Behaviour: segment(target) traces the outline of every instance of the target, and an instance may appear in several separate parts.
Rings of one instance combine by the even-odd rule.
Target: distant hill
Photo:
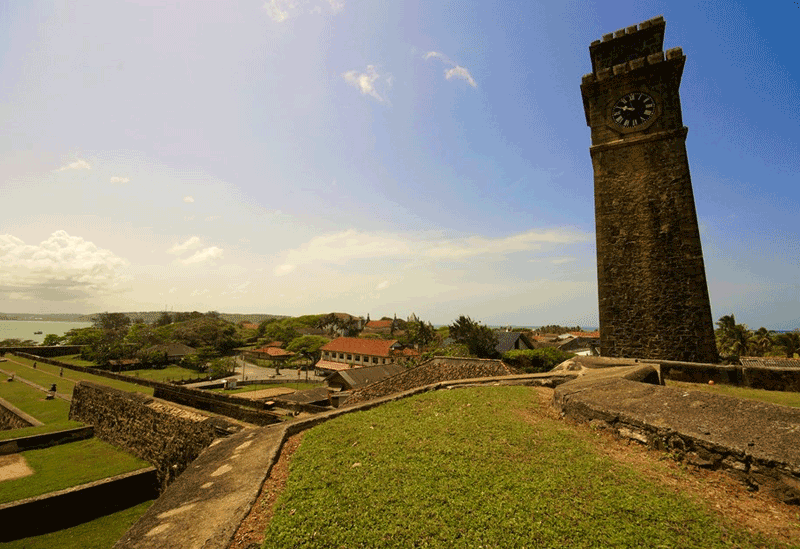
[[[84,314],[54,313],[53,314],[33,313],[0,313],[0,320],[32,320],[55,321],[84,322],[92,322],[92,319],[101,313]],[[234,323],[238,323],[242,321],[255,323],[259,323],[265,319],[276,318],[287,318],[282,315],[263,314],[259,313],[251,314],[227,313],[219,313],[220,318]],[[150,311],[148,312],[124,312],[124,314],[130,318],[132,322],[141,319],[150,324],[157,320],[163,311]],[[170,316],[176,313],[174,311],[169,311]]]

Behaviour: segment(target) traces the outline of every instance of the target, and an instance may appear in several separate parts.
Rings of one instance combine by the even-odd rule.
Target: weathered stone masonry
[[[125,449],[156,467],[162,489],[191,463],[214,439],[216,424],[219,420],[176,407],[166,402],[136,393],[128,393],[82,380],[75,386],[70,411],[70,418],[93,425],[95,436],[114,445]]]
[[[605,36],[590,46],[593,72],[584,76],[581,87],[587,123],[591,128],[592,141],[591,154],[594,171],[601,353],[605,356],[649,358],[712,363],[717,357],[704,265],[685,142],[688,130],[683,126],[679,89],[685,58],[680,48],[662,52],[665,24],[663,18],[659,17]],[[624,96],[633,92],[646,93],[655,101],[655,111],[647,121],[630,127],[623,127],[613,121],[613,106]]]

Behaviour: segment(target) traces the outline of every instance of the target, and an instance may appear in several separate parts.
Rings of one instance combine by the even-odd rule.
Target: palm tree
[[[734,325],[729,334],[729,348],[733,355],[740,356],[747,356],[748,352],[752,345],[752,339],[753,335],[746,325],[740,324]]]
[[[800,332],[796,331],[779,334],[776,338],[778,342],[784,349],[787,358],[793,358],[795,353],[800,354]]]
[[[762,327],[754,333],[753,339],[754,341],[754,346],[760,356],[764,356],[771,348],[773,343],[771,334],[766,328]]]

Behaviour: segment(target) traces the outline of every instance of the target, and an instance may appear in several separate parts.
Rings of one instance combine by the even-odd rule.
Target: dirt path
[[[34,472],[28,465],[24,457],[19,454],[12,454],[0,456],[0,482],[20,478],[34,474]]]
[[[553,389],[535,388],[540,402],[539,408],[527,410],[520,414],[525,421],[535,423],[548,419],[564,422],[564,428],[576,432],[609,458],[643,472],[648,479],[658,482],[677,493],[683,493],[705,505],[725,520],[785,544],[800,545],[800,508],[782,503],[764,493],[750,492],[740,483],[723,473],[703,469],[674,461],[663,452],[649,449],[627,439],[621,439],[608,431],[595,431],[587,425],[562,420],[552,405]],[[238,529],[228,549],[249,549],[262,546],[264,530],[273,514],[274,505],[286,483],[291,457],[302,441],[302,433],[290,438],[284,446],[278,461],[266,481],[251,512]]]

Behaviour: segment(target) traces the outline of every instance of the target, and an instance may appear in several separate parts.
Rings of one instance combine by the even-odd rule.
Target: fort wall
[[[177,407],[167,402],[136,393],[129,393],[82,380],[74,388],[69,418],[93,425],[95,436],[125,450],[150,463],[156,468],[159,485],[164,488],[192,462],[215,438],[215,419],[192,411]]]

